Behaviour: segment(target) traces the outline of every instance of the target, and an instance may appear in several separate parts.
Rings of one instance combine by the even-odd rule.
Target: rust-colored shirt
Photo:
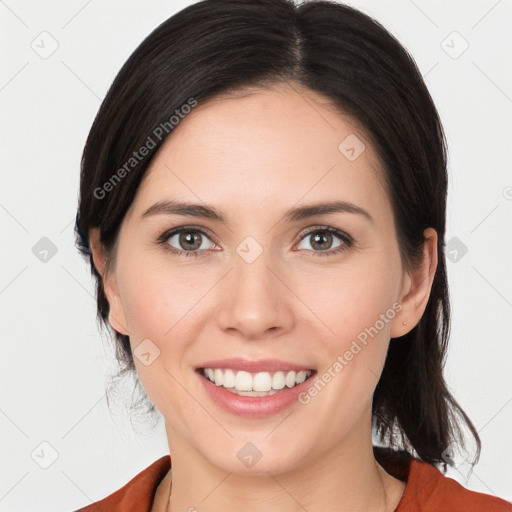
[[[404,493],[395,512],[512,512],[512,504],[500,498],[468,490],[452,479],[442,474],[437,468],[420,460],[395,454],[391,455],[389,451],[377,458],[379,462],[389,473],[403,481],[407,482]],[[158,485],[163,479],[170,468],[171,462],[168,454],[157,460],[130,480],[126,485],[104,499],[82,508],[78,512],[150,512]]]

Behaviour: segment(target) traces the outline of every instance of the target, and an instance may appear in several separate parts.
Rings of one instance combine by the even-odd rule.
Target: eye
[[[203,230],[198,228],[187,226],[165,231],[158,239],[158,243],[164,246],[165,249],[179,256],[208,256],[208,249],[215,249],[217,246]],[[309,244],[312,250],[305,248],[317,256],[325,256],[337,254],[348,249],[353,243],[353,239],[347,234],[335,228],[325,226],[313,228],[304,234],[299,242],[298,249],[306,249],[299,245],[309,237],[311,237],[311,241]],[[332,246],[336,238],[339,240],[339,244]]]
[[[315,256],[323,256],[337,254],[348,249],[353,243],[352,237],[337,229],[329,227],[317,228],[310,229],[301,239],[301,243],[309,237],[311,237],[309,244],[312,249]],[[333,247],[333,241],[337,238],[342,241]],[[305,247],[298,247],[299,249],[303,249]]]
[[[168,250],[179,255],[190,256],[199,256],[204,251],[215,248],[216,246],[210,239],[205,232],[197,228],[191,227],[181,227],[164,233],[159,237],[158,242],[163,245]]]

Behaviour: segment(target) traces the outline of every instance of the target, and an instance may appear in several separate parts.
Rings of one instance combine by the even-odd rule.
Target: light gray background
[[[0,226],[1,230],[0,305],[2,340],[0,403],[0,511],[70,511],[110,494],[168,450],[162,423],[153,431],[134,432],[121,404],[109,412],[104,396],[104,384],[114,359],[110,346],[100,336],[95,321],[94,289],[88,270],[74,247],[73,226],[76,211],[80,157],[88,131],[102,99],[124,61],[154,27],[193,1],[37,1],[0,0],[1,64],[0,68],[1,150]],[[512,1],[362,0],[350,3],[375,16],[402,41],[415,58],[439,110],[447,135],[450,153],[450,180],[447,239],[452,261],[448,262],[453,312],[452,336],[446,372],[450,387],[479,430],[483,442],[482,459],[467,482],[464,464],[448,473],[468,488],[512,499],[512,374],[512,271],[512,169],[510,161],[512,98]],[[44,236],[50,239],[58,251],[44,263],[31,250]],[[59,44],[53,55],[44,54]],[[470,47],[460,55],[466,40]]]

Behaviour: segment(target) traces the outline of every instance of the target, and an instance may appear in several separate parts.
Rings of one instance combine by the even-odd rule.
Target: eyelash
[[[299,243],[309,235],[316,233],[328,233],[333,234],[342,240],[343,244],[332,250],[318,251],[307,250],[317,256],[333,256],[341,253],[353,246],[354,241],[349,235],[335,228],[326,226],[324,227],[315,227],[308,230],[301,236]],[[209,235],[201,229],[193,226],[184,226],[179,228],[175,228],[166,231],[157,238],[157,243],[173,254],[178,256],[193,257],[199,257],[203,251],[186,251],[177,249],[169,245],[168,241],[173,235],[188,232],[204,235],[211,240]]]

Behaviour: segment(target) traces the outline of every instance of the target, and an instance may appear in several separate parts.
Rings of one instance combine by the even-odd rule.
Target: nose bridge
[[[276,279],[269,268],[272,264],[267,254],[262,254],[253,261],[246,261],[242,256],[234,257],[233,268],[234,291],[239,301],[243,299],[251,298],[265,300],[266,305],[272,303],[276,297],[275,283],[270,282]]]
[[[286,292],[286,288],[275,275],[274,267],[278,267],[277,262],[271,262],[271,249],[264,249],[253,237],[247,237],[236,249],[236,254],[233,254],[232,270],[229,274],[222,291],[221,306],[219,322],[222,329],[235,329],[241,332],[244,336],[254,338],[261,336],[267,331],[282,328],[289,328],[292,317]]]

